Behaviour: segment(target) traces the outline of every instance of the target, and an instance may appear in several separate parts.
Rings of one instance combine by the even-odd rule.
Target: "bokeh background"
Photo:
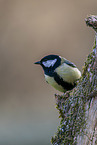
[[[76,64],[78,68],[82,71],[82,67],[87,56],[91,51],[94,41],[94,32],[91,28],[87,27],[84,20],[88,14],[97,14],[97,0],[79,0],[81,1],[73,0],[0,0],[0,145],[50,145],[50,140],[51,138],[57,130],[57,126],[59,125],[58,112],[55,108],[55,101],[54,94],[59,92],[54,89],[45,82],[43,74],[42,67],[34,65],[34,62],[40,60],[44,56],[50,54],[57,54],[63,56]]]

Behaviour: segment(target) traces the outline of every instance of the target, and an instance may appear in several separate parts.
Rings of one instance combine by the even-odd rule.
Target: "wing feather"
[[[64,63],[65,63],[70,66],[72,67],[76,67],[76,65],[63,57],[59,56],[61,57],[61,64]]]
[[[64,62],[64,63],[55,69],[55,72],[65,81],[69,83],[73,83],[72,84],[80,78],[81,74],[81,72],[75,67],[70,66],[72,65],[68,65],[68,64]]]

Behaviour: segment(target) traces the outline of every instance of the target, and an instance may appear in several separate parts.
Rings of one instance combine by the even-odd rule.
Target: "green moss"
[[[76,145],[77,141],[77,137],[78,135],[82,135],[86,126],[86,121],[85,114],[86,110],[85,109],[85,105],[87,101],[91,101],[90,97],[89,99],[89,94],[95,90],[95,88],[97,88],[96,83],[95,64],[95,60],[96,56],[95,45],[94,45],[92,53],[88,55],[88,56],[83,69],[83,73],[78,85],[77,86],[74,90],[64,94],[65,95],[61,95],[63,96],[57,95],[55,96],[56,100],[56,107],[59,111],[60,116],[61,118],[60,125],[58,128],[57,132],[53,138],[52,136],[51,143],[54,145]]]

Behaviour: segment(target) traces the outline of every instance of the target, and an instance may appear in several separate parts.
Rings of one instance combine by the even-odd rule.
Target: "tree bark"
[[[89,100],[86,104],[86,112],[85,117],[87,118],[86,125],[86,129],[84,131],[84,135],[82,136],[78,136],[77,139],[77,144],[80,145],[97,145],[97,16],[89,16],[89,17],[85,19],[87,25],[91,27],[95,30],[95,42],[96,40],[95,49],[95,56],[96,54],[95,61],[95,73],[96,77],[95,82],[96,80],[95,89],[95,93],[91,92],[91,93],[90,97],[92,98],[91,102],[89,105]]]

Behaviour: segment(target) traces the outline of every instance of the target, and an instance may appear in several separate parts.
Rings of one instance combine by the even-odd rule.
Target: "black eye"
[[[49,59],[44,59],[44,62],[48,60]]]

